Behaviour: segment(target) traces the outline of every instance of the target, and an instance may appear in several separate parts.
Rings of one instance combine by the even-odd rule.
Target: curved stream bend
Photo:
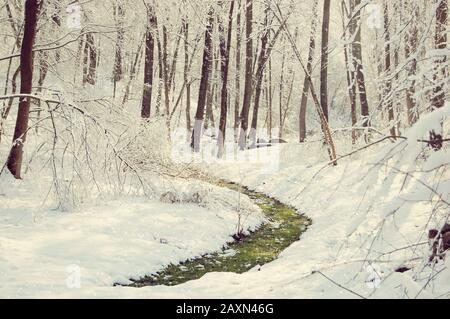
[[[300,236],[311,223],[310,219],[300,214],[293,208],[263,194],[230,182],[220,181],[216,185],[235,190],[247,195],[251,199],[262,209],[269,222],[262,225],[254,232],[223,247],[221,251],[185,261],[175,265],[171,264],[164,269],[154,274],[149,275],[137,280],[131,279],[133,283],[128,286],[138,287],[162,285],[173,286],[192,280],[197,279],[210,272],[228,272],[243,273],[258,265],[262,265],[275,260],[282,251],[294,242],[298,240]]]

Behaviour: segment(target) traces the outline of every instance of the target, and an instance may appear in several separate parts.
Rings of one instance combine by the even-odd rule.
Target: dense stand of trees
[[[448,97],[448,0],[433,0],[433,6],[427,6],[423,1],[351,0],[317,0],[299,3],[280,0],[257,2],[252,0],[180,1],[178,7],[152,0],[146,0],[139,4],[142,10],[136,9],[134,4],[121,0],[88,3],[50,0],[26,0],[23,4],[14,0],[4,0],[5,5],[1,7],[5,41],[12,50],[1,49],[0,62],[5,81],[3,104],[1,111],[0,136],[10,134],[13,142],[6,166],[17,179],[21,177],[23,147],[30,129],[29,120],[32,109],[30,94],[42,94],[58,80],[72,81],[75,88],[83,92],[92,92],[92,87],[103,91],[105,77],[112,84],[111,99],[127,110],[140,104],[140,116],[147,121],[153,118],[163,118],[169,130],[182,121],[193,151],[200,152],[202,136],[206,129],[215,128],[215,119],[219,118],[217,132],[212,134],[217,140],[217,156],[223,157],[227,142],[234,143],[242,150],[257,146],[260,130],[265,127],[271,139],[274,126],[279,128],[278,137],[297,135],[300,143],[307,142],[309,135],[321,130],[331,161],[337,160],[333,129],[337,125],[348,128],[348,138],[353,143],[368,141],[373,131],[382,132],[395,137],[418,120],[423,112],[443,107]],[[5,132],[5,124],[12,112],[16,116],[14,133]],[[77,27],[69,27],[69,19],[79,19]],[[104,12],[98,16],[96,11],[110,9],[111,16]],[[39,120],[44,106],[40,105],[36,113]],[[19,78],[21,96],[15,97]],[[64,12],[73,10],[77,15],[67,16]],[[292,14],[306,9],[311,14]],[[376,10],[370,12],[367,5],[375,5]],[[228,136],[227,132],[234,132],[234,140]],[[321,43],[320,50],[316,50],[316,43]],[[379,21],[371,26],[368,21]],[[335,22],[339,14],[342,21]],[[316,32],[321,24],[321,33]]]

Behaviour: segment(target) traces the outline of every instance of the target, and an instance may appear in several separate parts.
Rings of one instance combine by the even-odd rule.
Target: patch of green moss
[[[295,209],[261,193],[255,192],[234,183],[219,181],[217,185],[242,192],[251,198],[262,210],[270,222],[264,224],[257,230],[250,235],[228,245],[218,252],[191,259],[175,265],[171,264],[161,271],[133,281],[130,286],[139,287],[154,285],[161,285],[174,286],[192,280],[197,279],[210,272],[226,272],[243,273],[258,265],[263,265],[276,259],[281,252],[291,244],[299,239],[300,235],[305,231],[310,222],[308,218],[299,214]],[[226,254],[231,250],[235,254]]]

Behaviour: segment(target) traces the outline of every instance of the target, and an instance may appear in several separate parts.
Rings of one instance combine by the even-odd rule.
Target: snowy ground
[[[385,142],[340,161],[337,167],[326,166],[326,151],[320,143],[281,145],[266,150],[278,158],[276,167],[261,170],[261,165],[250,160],[246,163],[209,164],[208,173],[243,184],[293,205],[313,219],[313,225],[275,261],[265,265],[261,269],[242,274],[224,273],[210,273],[199,279],[174,287],[147,287],[143,288],[111,287],[113,282],[144,274],[166,264],[219,248],[234,230],[236,219],[233,209],[226,209],[235,194],[215,189],[216,198],[226,195],[229,200],[212,200],[208,193],[209,204],[201,206],[192,203],[166,204],[135,198],[118,199],[71,214],[44,210],[37,206],[38,193],[19,185],[4,182],[0,226],[0,296],[55,297],[198,298],[446,298],[450,298],[450,257],[433,265],[428,264],[429,249],[427,239],[428,229],[441,227],[448,218],[450,195],[450,178],[448,168],[450,157],[448,145],[436,153],[416,139],[425,137],[428,130],[450,116],[450,106],[421,119],[414,129],[406,133],[407,141]],[[74,264],[81,267],[81,287],[67,288],[67,266]],[[254,226],[262,220],[256,211],[249,225]],[[339,154],[344,154],[348,147],[338,143]],[[411,269],[403,273],[395,272],[400,265]]]
[[[79,292],[78,296],[101,287],[113,291],[121,291],[111,286],[115,283],[127,283],[129,278],[137,278],[159,270],[166,265],[179,262],[205,253],[217,251],[227,242],[232,241],[231,235],[235,234],[238,217],[236,206],[239,202],[240,213],[248,216],[244,220],[244,229],[253,229],[263,221],[262,213],[245,195],[199,183],[195,186],[180,182],[178,191],[167,193],[163,201],[176,200],[176,204],[128,196],[86,204],[72,212],[62,212],[42,203],[42,195],[49,185],[14,181],[10,175],[0,178],[1,207],[0,212],[0,297],[7,298],[21,297],[62,296],[67,292]],[[196,203],[188,203],[193,197]]]

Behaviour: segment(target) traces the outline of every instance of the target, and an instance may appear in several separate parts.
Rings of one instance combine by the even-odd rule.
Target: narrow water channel
[[[138,287],[162,285],[173,286],[192,280],[197,279],[210,272],[228,272],[243,273],[258,265],[263,265],[276,259],[281,252],[295,241],[299,240],[300,236],[311,223],[310,219],[303,215],[299,214],[295,208],[284,204],[277,200],[269,197],[264,194],[253,191],[234,183],[219,181],[217,185],[235,190],[247,195],[257,205],[262,209],[269,222],[262,225],[255,231],[247,236],[236,240],[223,247],[221,251],[185,261],[178,264],[172,264],[158,272],[133,281],[129,286]]]

